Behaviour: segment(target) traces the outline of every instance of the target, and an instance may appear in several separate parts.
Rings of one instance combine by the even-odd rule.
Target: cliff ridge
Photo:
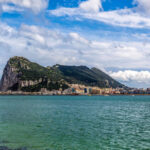
[[[68,88],[70,84],[78,84],[88,86],[93,86],[101,88],[121,88],[125,86],[113,79],[108,75],[100,70],[96,68],[91,69],[85,66],[72,66],[58,65],[58,64],[51,67],[44,67],[36,63],[32,62],[27,59],[23,57],[19,57],[15,56],[15,57],[10,58],[5,67],[3,73],[0,84],[0,90],[2,91],[6,91],[10,90],[14,91],[35,92],[37,92],[44,88],[50,91],[55,90],[64,90]]]

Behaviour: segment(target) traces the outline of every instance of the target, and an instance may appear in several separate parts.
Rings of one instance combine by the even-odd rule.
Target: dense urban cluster
[[[145,89],[141,88],[142,89],[132,88],[103,88],[88,86],[77,84],[69,84],[69,88],[65,90],[61,89],[61,88],[58,90],[54,90],[50,91],[45,88],[40,88],[42,89],[38,92],[31,92],[15,91],[11,91],[11,90],[4,92],[0,92],[0,95],[141,95],[150,94],[150,88]]]

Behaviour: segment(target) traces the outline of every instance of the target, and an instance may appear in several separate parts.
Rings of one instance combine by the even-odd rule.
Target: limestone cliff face
[[[61,74],[60,73],[57,68],[48,69],[36,63],[32,62],[25,58],[16,56],[11,58],[10,58],[6,65],[4,69],[2,78],[0,84],[0,91],[10,91],[8,90],[15,91],[33,92],[37,92],[39,91],[43,88],[45,88],[49,90],[54,90],[52,89],[58,90],[61,88],[68,88],[68,87],[62,78]]]
[[[4,69],[2,78],[0,84],[0,90],[3,91],[8,91],[10,88],[18,83],[19,83],[19,73],[17,73],[17,69],[13,67],[8,63],[10,62],[8,62]]]
[[[38,79],[40,80],[33,80],[35,81],[31,80],[23,80],[19,81],[19,87],[21,88],[31,86],[38,85],[36,84],[42,83],[42,78]]]
[[[6,91],[10,90],[14,91],[35,92],[37,92],[44,88],[50,91],[55,90],[63,89],[64,90],[68,88],[70,83],[71,84],[81,84],[87,86],[94,86],[102,88],[114,88],[123,87],[125,86],[121,84],[113,79],[105,73],[98,69],[94,68],[91,69],[85,66],[71,66],[55,65],[51,67],[44,67],[36,63],[32,62],[25,58],[16,56],[11,58],[10,58],[5,68],[4,69],[2,78],[0,84],[0,90],[2,91]]]
[[[10,61],[8,61],[8,62],[4,69],[2,78],[0,84],[0,91],[5,91],[12,90],[12,89],[16,91],[21,90],[21,88],[26,87],[33,86],[38,84],[42,82],[42,78],[41,78],[38,80],[22,80],[21,77],[22,73],[18,71],[18,68],[16,68],[10,64]]]

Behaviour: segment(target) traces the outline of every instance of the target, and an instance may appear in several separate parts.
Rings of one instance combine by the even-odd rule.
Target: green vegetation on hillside
[[[96,68],[89,69],[88,67],[84,66],[64,66],[60,65],[59,68],[59,69],[63,74],[66,80],[71,83],[75,83],[87,85],[93,86],[97,86],[103,88],[108,87],[106,88],[112,87],[114,88],[119,87],[123,87],[123,85],[113,79],[105,73]]]
[[[100,70],[96,68],[91,69],[85,66],[71,66],[55,65],[51,67],[44,67],[36,63],[32,62],[31,63],[28,59],[21,57],[12,57],[8,62],[9,65],[13,68],[15,68],[15,71],[18,75],[19,80],[24,81],[41,81],[35,85],[24,87],[21,88],[22,91],[27,91],[32,92],[39,91],[42,89],[40,88],[45,88],[49,90],[67,89],[68,87],[68,83],[73,84],[82,84],[88,86],[97,86],[103,88],[108,88],[113,87],[111,88],[123,87],[123,85],[113,79],[105,73]],[[18,83],[9,88],[12,90],[16,90],[20,88]]]

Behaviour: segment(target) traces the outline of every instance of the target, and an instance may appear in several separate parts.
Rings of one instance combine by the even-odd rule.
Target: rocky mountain
[[[33,92],[37,92],[41,90],[41,88],[45,88],[50,91],[53,90],[57,90],[61,88],[63,90],[69,88],[69,84],[82,84],[88,86],[97,86],[103,88],[107,88],[111,87],[115,88],[120,87],[124,87],[124,85],[120,84],[120,83],[113,79],[105,73],[100,70],[96,68],[91,69],[85,66],[73,66],[55,65],[51,67],[44,67],[36,63],[32,62],[25,58],[16,56],[14,57],[9,59],[4,69],[2,78],[0,84],[0,90],[2,91],[6,91],[10,90],[15,91],[21,90],[22,91]]]

